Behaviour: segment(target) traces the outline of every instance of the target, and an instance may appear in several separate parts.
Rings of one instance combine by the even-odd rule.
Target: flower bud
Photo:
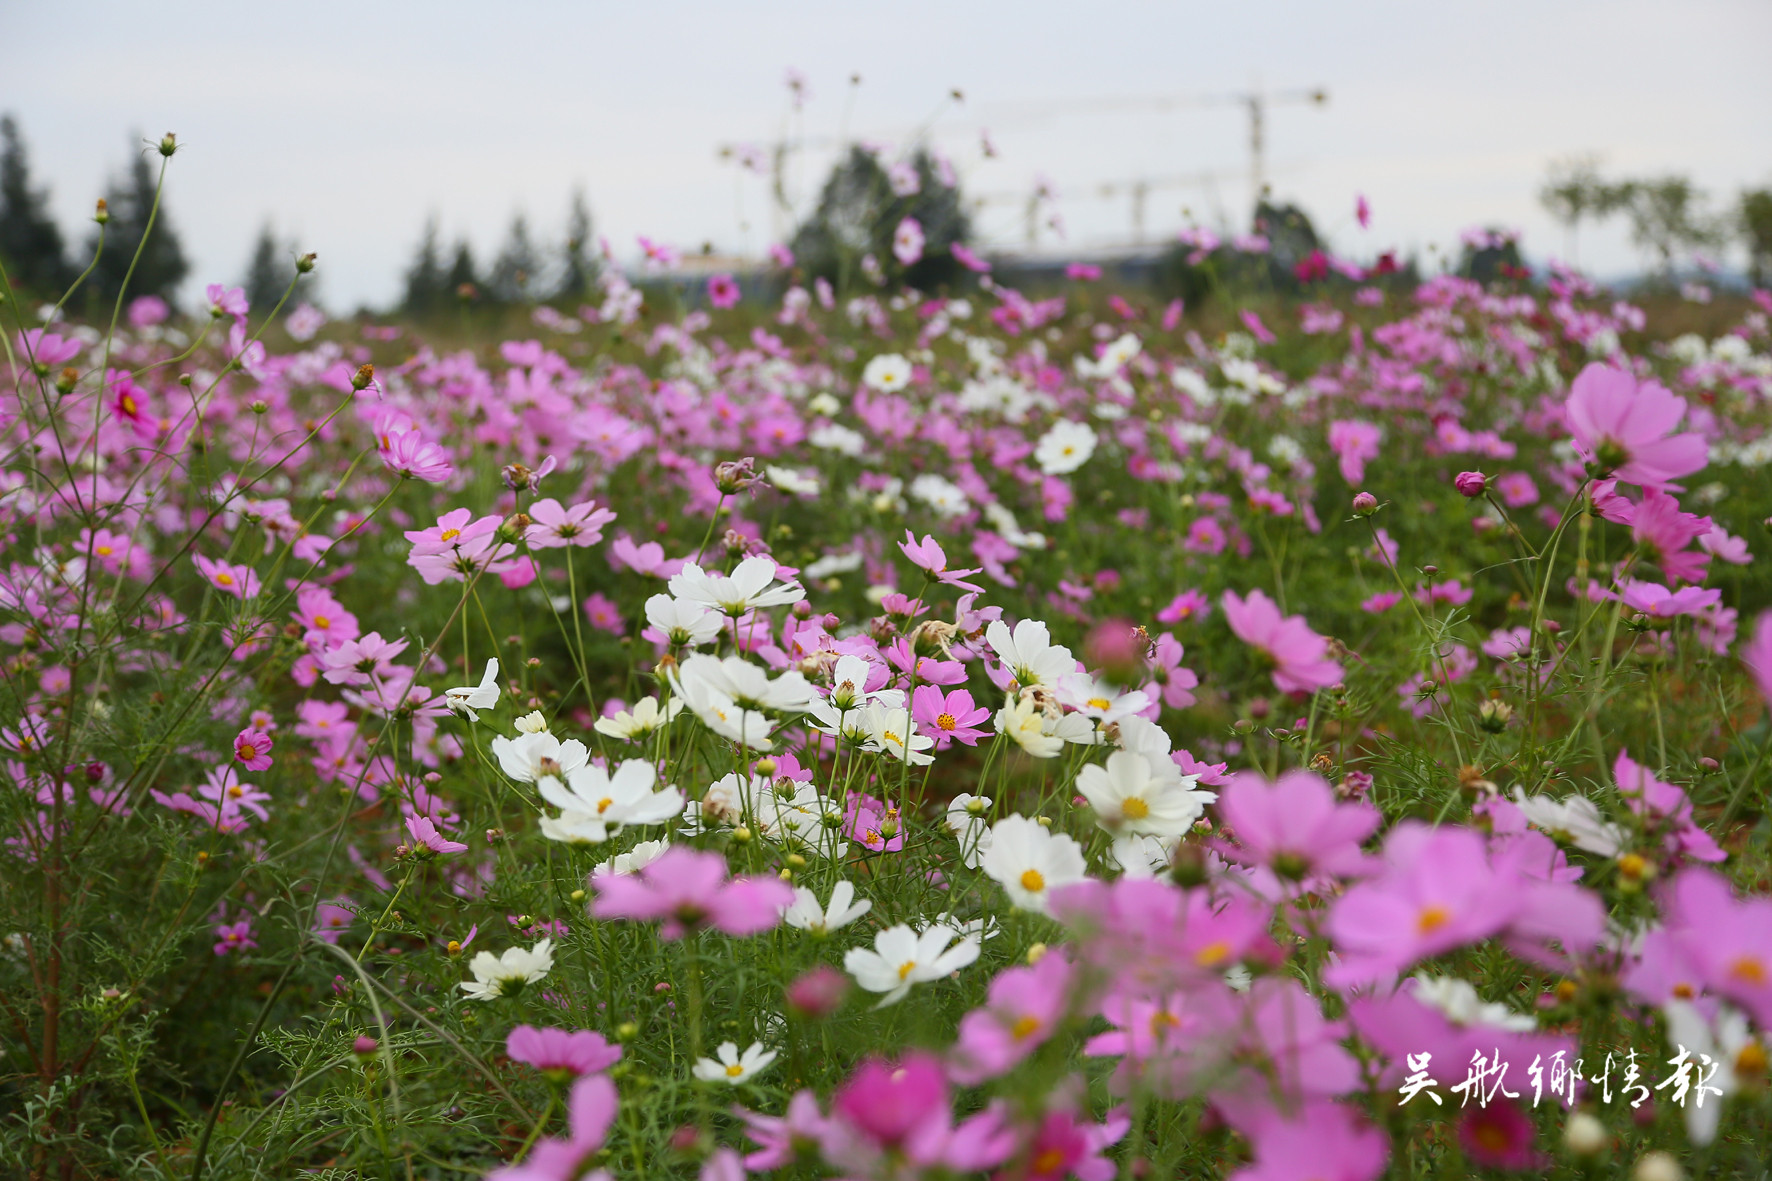
[[[164,157],[169,158],[175,154],[178,149],[178,144],[174,133],[166,132],[158,144],[158,151]]]
[[[360,367],[351,379],[351,384],[354,391],[361,391],[367,388],[374,380],[375,370],[373,364],[366,363]]]
[[[759,478],[754,469],[754,458],[746,457],[737,461],[728,461],[717,464],[714,470],[714,481],[717,489],[724,495],[732,495],[757,483]]]
[[[100,198],[96,203],[93,221],[102,226],[107,224],[111,220],[106,199]]]
[[[1355,515],[1362,518],[1372,516],[1380,506],[1376,497],[1368,492],[1362,491],[1353,496],[1352,509]]]
[[[850,987],[848,977],[827,965],[820,965],[801,975],[789,984],[785,993],[788,1006],[796,1015],[810,1019],[821,1019],[830,1015],[841,1005]]]
[[[1485,474],[1477,471],[1466,471],[1461,473],[1454,479],[1454,486],[1459,493],[1468,499],[1482,496],[1487,489],[1487,480]]]
[[[367,1057],[376,1053],[379,1047],[377,1039],[362,1034],[353,1041],[353,1053],[360,1057]]]
[[[296,262],[296,268],[299,274],[311,273],[315,269],[317,258],[317,254],[311,252],[301,255]]]

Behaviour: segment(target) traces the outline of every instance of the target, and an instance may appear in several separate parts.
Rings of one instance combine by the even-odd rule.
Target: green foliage
[[[856,144],[834,167],[823,188],[816,209],[798,229],[791,243],[798,265],[810,276],[824,277],[846,293],[864,282],[863,259],[871,255],[887,283],[932,292],[958,286],[969,274],[952,255],[951,246],[968,242],[972,229],[958,187],[942,183],[928,150],[919,148],[905,161],[916,174],[919,191],[903,197],[894,192],[886,166],[874,152]],[[921,259],[907,268],[893,256],[893,237],[900,223],[908,217],[918,220],[926,239]]]
[[[40,295],[58,294],[74,280],[76,271],[68,262],[62,233],[48,210],[48,192],[32,187],[27,151],[15,119],[10,115],[0,118],[0,259],[15,286]]]

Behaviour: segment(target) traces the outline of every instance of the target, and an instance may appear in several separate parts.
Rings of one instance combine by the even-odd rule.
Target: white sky
[[[888,136],[927,121],[953,86],[965,92],[933,125],[972,193],[1025,194],[1039,175],[1057,186],[1068,238],[1045,245],[1081,253],[1130,237],[1130,198],[1096,196],[1104,182],[1215,173],[1214,183],[1158,188],[1149,197],[1147,233],[1166,236],[1183,223],[1183,204],[1208,223],[1248,210],[1247,116],[1230,106],[1028,117],[1025,104],[1327,86],[1328,106],[1274,105],[1268,116],[1268,171],[1277,196],[1300,202],[1339,248],[1363,257],[1383,248],[1423,249],[1479,222],[1523,227],[1532,255],[1565,254],[1565,241],[1534,200],[1548,161],[1573,152],[1597,152],[1610,173],[1688,173],[1720,201],[1772,177],[1772,5],[1761,0],[1403,0],[1019,3],[732,0],[722,3],[379,2],[232,3],[83,1],[78,7],[0,0],[0,108],[17,114],[65,230],[82,238],[92,201],[133,150],[129,135],[175,131],[188,147],[174,160],[167,204],[194,263],[192,281],[238,280],[264,220],[320,255],[321,297],[334,307],[391,301],[428,213],[438,214],[446,236],[468,235],[484,265],[519,208],[543,238],[561,235],[571,189],[584,185],[599,231],[628,259],[640,233],[688,248],[757,254],[773,239],[765,184],[715,156],[720,142],[769,142],[787,126],[786,68],[803,70],[813,92],[800,123],[806,137],[831,136],[843,125],[851,72],[863,75],[847,123],[852,134]],[[1602,274],[1630,271],[1640,262],[1621,225],[1583,233],[1580,261]],[[979,215],[988,242],[1019,245],[1022,214],[1007,202]],[[795,168],[798,193],[809,201],[829,156],[808,151]],[[1351,215],[1359,191],[1373,204],[1373,228],[1361,234]],[[978,125],[991,127],[999,157],[980,158]]]

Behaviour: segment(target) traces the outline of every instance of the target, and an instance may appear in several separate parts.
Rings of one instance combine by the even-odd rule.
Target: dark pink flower
[[[727,309],[736,305],[740,300],[742,293],[739,285],[732,275],[721,273],[709,278],[706,289],[709,302],[716,309]]]
[[[261,729],[248,728],[241,731],[234,741],[234,756],[247,770],[259,771],[268,769],[274,764],[270,754],[274,744],[270,735]]]
[[[743,877],[728,879],[726,860],[718,854],[674,845],[634,875],[609,875],[593,879],[597,895],[591,911],[596,918],[625,918],[638,921],[661,921],[661,936],[670,941],[705,926],[736,936],[750,935],[773,928],[780,922],[780,910],[795,901],[793,887],[775,877]]]
[[[512,1059],[533,1067],[557,1082],[604,1071],[622,1058],[622,1046],[609,1044],[601,1034],[587,1030],[572,1031],[547,1027],[539,1028],[524,1024],[513,1028],[507,1038],[506,1052]]]
[[[964,688],[945,693],[935,684],[920,684],[912,692],[912,717],[923,733],[935,739],[937,750],[945,749],[955,741],[974,747],[980,738],[989,736],[990,730],[977,728],[991,716],[989,708],[976,706],[970,692]]]

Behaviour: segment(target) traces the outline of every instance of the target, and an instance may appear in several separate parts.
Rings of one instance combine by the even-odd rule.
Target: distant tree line
[[[564,241],[552,246],[537,245],[524,214],[514,216],[505,242],[487,270],[480,271],[468,240],[459,238],[446,252],[434,214],[427,222],[412,261],[405,273],[401,310],[412,315],[429,315],[465,302],[507,304],[565,301],[586,297],[600,274],[601,258],[593,246],[593,222],[584,194],[579,190],[571,198]]]
[[[1772,274],[1772,188],[1742,190],[1732,206],[1716,212],[1709,208],[1708,196],[1687,177],[1675,175],[1610,179],[1601,175],[1596,159],[1580,155],[1553,163],[1538,196],[1542,205],[1567,232],[1569,253],[1575,253],[1582,224],[1597,223],[1622,215],[1628,220],[1632,241],[1649,256],[1655,269],[1664,278],[1672,276],[1678,257],[1687,252],[1721,248],[1733,239],[1745,249],[1750,279],[1764,285]]]

